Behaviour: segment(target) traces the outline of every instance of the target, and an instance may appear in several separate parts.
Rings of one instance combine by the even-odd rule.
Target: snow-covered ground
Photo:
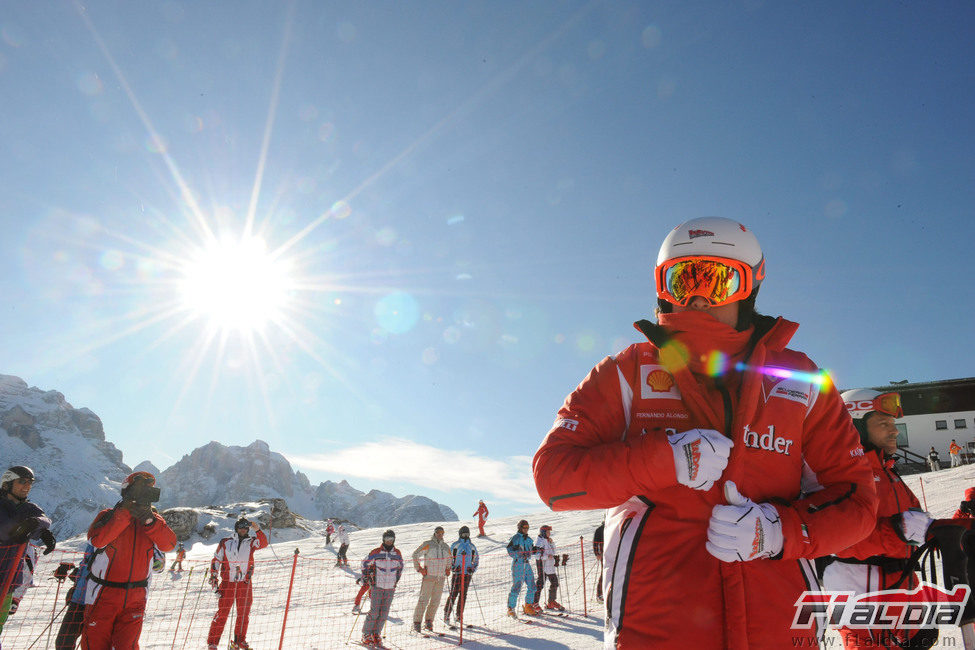
[[[254,583],[255,596],[247,638],[253,648],[338,648],[358,639],[364,617],[351,614],[351,603],[359,587],[355,582],[359,559],[380,543],[383,527],[351,532],[348,569],[334,566],[336,545],[327,546],[318,528],[310,532],[294,529],[271,532],[272,548],[258,552]],[[559,600],[573,612],[568,618],[547,616],[528,625],[505,617],[506,600],[510,585],[510,561],[504,549],[520,517],[488,520],[486,538],[474,538],[482,557],[464,619],[478,627],[463,630],[463,645],[478,648],[529,648],[549,650],[601,647],[603,623],[592,592],[596,575],[592,570],[591,535],[601,519],[601,512],[539,513],[526,515],[534,535],[542,524],[552,525],[560,553],[569,553],[569,566],[558,571],[563,583]],[[203,576],[219,535],[209,542],[197,541],[189,548],[182,575],[165,572],[154,577],[142,640],[142,648],[202,648],[217,601]],[[56,631],[66,585],[59,589],[51,574],[60,559],[77,560],[75,554],[62,555],[61,548],[79,550],[83,540],[75,539],[60,545],[58,551],[42,559],[36,579],[38,586],[29,590],[19,610],[9,621],[2,634],[5,648],[47,648],[49,629]],[[386,645],[396,648],[430,648],[459,643],[458,633],[445,628],[439,612],[435,628],[448,633],[443,637],[425,638],[412,635],[410,631],[420,578],[409,562],[409,553],[432,534],[435,523],[396,526],[396,544],[407,559],[407,568],[398,587],[385,634]],[[975,485],[975,465],[906,477],[906,481],[935,517],[951,517],[967,487]],[[957,629],[945,630],[937,647],[963,647]],[[455,541],[459,526],[468,525],[476,533],[476,524],[469,522],[444,522],[447,542]],[[234,618],[233,612],[221,641],[226,643]],[[584,580],[581,559],[584,553],[587,574]],[[830,647],[840,647],[834,634],[832,639]],[[53,628],[45,628],[55,618]]]

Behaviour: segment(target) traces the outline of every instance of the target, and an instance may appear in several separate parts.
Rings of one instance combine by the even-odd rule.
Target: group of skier
[[[444,607],[443,620],[449,626],[454,626],[463,620],[463,614],[471,579],[478,566],[479,556],[476,548],[470,539],[470,532],[467,526],[460,527],[457,540],[448,546],[444,540],[444,527],[436,526],[430,539],[420,543],[411,555],[414,568],[422,577],[419,595],[413,614],[413,632],[418,633],[433,633],[433,625],[447,577],[451,577],[448,597]],[[388,530],[383,533],[381,545],[371,551],[362,562],[361,575],[357,582],[361,585],[353,607],[353,613],[360,614],[360,600],[369,593],[370,605],[362,630],[362,644],[368,646],[382,646],[381,636],[397,585],[402,575],[404,564],[402,553],[395,546],[395,531]]]

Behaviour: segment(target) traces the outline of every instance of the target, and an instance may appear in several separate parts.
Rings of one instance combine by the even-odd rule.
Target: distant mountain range
[[[53,530],[59,538],[83,533],[99,510],[117,503],[122,479],[132,471],[123,461],[123,453],[107,440],[100,418],[88,408],[74,409],[61,393],[30,387],[19,377],[0,374],[0,471],[17,463],[32,467],[38,476],[30,497],[54,520]],[[215,441],[192,451],[175,464],[161,472],[147,460],[135,467],[155,474],[162,493],[159,509],[177,506],[201,507],[278,498],[285,499],[290,510],[308,519],[337,518],[364,527],[438,521],[456,521],[459,517],[448,507],[421,496],[398,497],[376,490],[364,493],[343,482],[326,481],[315,487],[302,472],[295,472],[282,454],[271,451],[267,443],[259,440],[245,447],[223,445]]]

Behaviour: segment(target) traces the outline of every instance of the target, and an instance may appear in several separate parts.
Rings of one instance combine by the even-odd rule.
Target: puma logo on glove
[[[682,485],[699,490],[709,490],[720,477],[727,464],[733,442],[728,438],[717,431],[708,429],[693,429],[669,435],[668,440],[673,452],[677,479]]]
[[[728,505],[717,505],[713,508],[707,534],[706,548],[711,555],[725,562],[743,561],[773,557],[781,553],[784,543],[780,518],[775,507],[768,503],[757,504],[740,494],[734,482],[728,480],[724,486],[725,497]]]

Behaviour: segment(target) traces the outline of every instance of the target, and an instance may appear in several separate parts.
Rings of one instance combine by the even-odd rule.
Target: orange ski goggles
[[[896,392],[890,392],[879,395],[873,399],[873,410],[885,414],[898,418],[903,417],[903,412],[900,395]]]
[[[741,261],[725,258],[704,256],[669,259],[655,268],[655,278],[658,297],[673,304],[686,306],[693,297],[700,296],[707,300],[711,306],[718,306],[742,300],[748,297],[754,288],[760,284],[765,275],[764,257],[755,268]]]

